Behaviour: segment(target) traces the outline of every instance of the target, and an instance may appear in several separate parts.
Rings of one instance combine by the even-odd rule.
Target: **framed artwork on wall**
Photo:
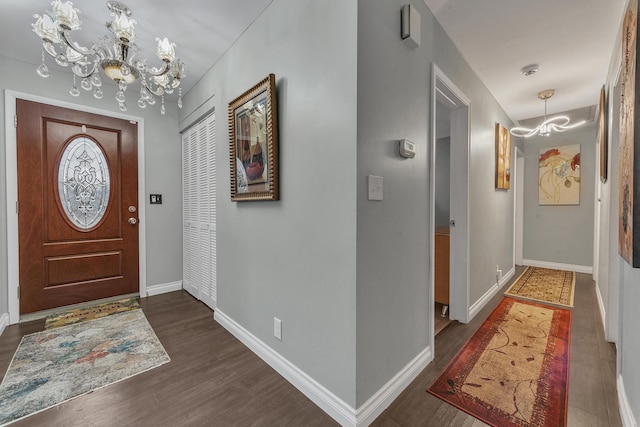
[[[228,111],[230,146],[230,167],[231,201],[268,200],[279,200],[278,147],[277,105],[276,98],[275,75],[270,73],[267,77],[229,103]]]
[[[511,150],[511,136],[509,132],[505,127],[498,123],[496,123],[495,128],[496,154],[496,181],[495,185],[497,189],[510,189],[510,172]]]
[[[630,0],[624,18],[622,36],[622,64],[621,75],[622,89],[620,120],[619,200],[619,253],[624,260],[634,267],[640,267],[640,205],[640,196],[638,192],[640,188],[640,166],[636,160],[640,153],[640,111],[634,107],[637,98],[636,75],[638,57],[637,53],[638,15],[638,0]]]
[[[572,145],[561,146],[550,148],[544,148],[540,150],[539,163],[539,179],[538,183],[539,195],[539,205],[579,205],[580,201],[580,144],[574,144]]]
[[[600,151],[600,180],[604,183],[607,179],[608,148],[607,127],[607,108],[605,86],[603,85],[600,92],[598,123],[598,136]]]

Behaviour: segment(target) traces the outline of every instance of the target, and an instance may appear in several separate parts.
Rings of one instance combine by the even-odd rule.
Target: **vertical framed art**
[[[270,73],[267,77],[229,103],[228,115],[229,121],[230,153],[230,169],[231,201],[268,200],[279,200],[278,144],[277,105],[276,98],[275,75]]]
[[[636,74],[638,57],[637,53],[638,17],[638,0],[630,0],[624,18],[622,36],[622,67],[621,71],[622,89],[620,120],[619,200],[619,253],[624,260],[634,267],[640,267],[640,205],[640,196],[638,192],[640,188],[640,167],[636,160],[640,154],[640,111],[634,107],[637,95]]]
[[[498,123],[496,123],[495,128],[496,154],[496,176],[495,185],[497,189],[510,189],[510,172],[511,150],[511,136],[509,132],[505,127]]]
[[[608,148],[607,127],[607,108],[605,86],[603,85],[600,92],[598,123],[598,136],[600,152],[600,180],[604,183],[607,179]]]

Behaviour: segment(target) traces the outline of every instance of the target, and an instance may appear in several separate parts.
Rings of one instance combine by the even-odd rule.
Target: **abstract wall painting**
[[[572,145],[561,146],[550,148],[544,148],[540,150],[539,163],[539,205],[580,205],[580,144],[574,144]]]
[[[495,185],[497,189],[510,189],[510,172],[511,150],[511,136],[509,132],[505,127],[498,123],[496,123],[495,130],[496,152],[496,183]]]
[[[638,0],[630,0],[623,22],[622,41],[622,67],[621,71],[622,91],[620,122],[619,203],[619,245],[618,251],[622,258],[634,267],[640,267],[640,205],[640,194],[640,164],[634,160],[640,156],[640,112],[635,107],[637,92],[635,81],[638,57],[637,53],[638,15]]]

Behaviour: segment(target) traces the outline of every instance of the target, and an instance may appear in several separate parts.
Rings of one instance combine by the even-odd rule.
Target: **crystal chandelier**
[[[169,42],[167,38],[162,39],[156,38],[157,44],[156,56],[162,61],[162,65],[158,67],[148,65],[146,59],[135,58],[140,50],[135,43],[135,20],[131,19],[131,10],[125,5],[117,1],[107,1],[106,5],[114,19],[105,25],[112,34],[101,38],[97,43],[88,48],[82,46],[72,39],[72,32],[80,29],[79,10],[69,1],[54,0],[51,4],[52,10],[42,15],[35,14],[36,22],[32,24],[33,30],[43,41],[42,63],[36,70],[41,77],[49,77],[49,71],[45,63],[45,52],[51,56],[59,66],[70,67],[73,73],[73,84],[69,92],[73,96],[80,96],[76,81],[80,78],[80,87],[87,91],[93,91],[93,96],[98,99],[103,97],[100,69],[104,71],[105,75],[118,84],[118,90],[115,97],[121,111],[127,111],[125,92],[130,84],[140,80],[140,93],[137,103],[140,108],[156,104],[156,97],[162,98],[161,114],[165,114],[164,95],[173,93],[176,88],[179,92],[177,106],[182,109],[182,93],[179,87],[181,79],[185,77],[184,65],[175,55],[175,44]]]
[[[562,115],[555,116],[547,119],[547,100],[553,96],[555,92],[554,88],[538,92],[538,98],[545,101],[544,121],[535,128],[515,127],[510,130],[511,134],[517,137],[522,137],[527,138],[539,134],[542,136],[549,136],[552,131],[561,132],[577,127],[585,123],[585,120],[569,125],[570,120],[568,116]]]

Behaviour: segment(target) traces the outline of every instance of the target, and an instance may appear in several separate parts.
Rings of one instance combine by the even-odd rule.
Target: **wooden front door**
[[[17,131],[20,314],[24,314],[109,297],[138,292],[138,217],[137,124],[128,121],[21,100],[17,100]]]

